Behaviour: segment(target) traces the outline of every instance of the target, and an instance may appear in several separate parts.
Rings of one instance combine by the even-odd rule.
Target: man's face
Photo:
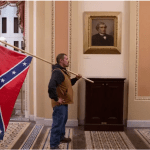
[[[60,61],[63,67],[68,67],[69,65],[69,63],[68,56],[64,55],[64,59],[61,59]]]
[[[100,24],[99,27],[99,28],[98,32],[102,34],[106,34],[106,26],[104,24]]]

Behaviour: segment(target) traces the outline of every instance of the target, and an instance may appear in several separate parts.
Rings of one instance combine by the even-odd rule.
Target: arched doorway
[[[0,22],[1,26],[0,33],[0,37],[4,37],[8,43],[21,49],[25,50],[25,31],[24,27],[25,11],[25,1],[4,1],[0,2]],[[12,113],[11,120],[24,120],[25,118],[26,98],[25,99],[26,87],[25,88],[26,84],[27,81],[25,80],[19,94],[17,99]],[[9,46],[5,46],[8,48],[12,50],[17,50]]]

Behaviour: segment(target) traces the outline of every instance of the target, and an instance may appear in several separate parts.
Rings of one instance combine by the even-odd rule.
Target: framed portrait
[[[83,16],[84,18],[84,22],[83,26],[84,30],[84,45],[83,43],[84,54],[121,54],[121,16],[122,16],[121,12],[84,12]]]

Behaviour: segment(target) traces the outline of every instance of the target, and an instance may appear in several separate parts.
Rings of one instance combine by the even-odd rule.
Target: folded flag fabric
[[[32,59],[32,57],[30,56],[26,56],[25,54],[10,50],[2,46],[0,46],[0,140],[3,140],[3,137],[8,125],[13,109],[15,102],[17,98],[21,88],[24,81],[29,68],[29,64],[31,63]]]

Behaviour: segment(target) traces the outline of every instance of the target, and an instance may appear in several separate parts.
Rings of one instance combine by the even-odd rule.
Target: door
[[[107,82],[106,85],[106,95],[105,108],[104,112],[105,116],[105,120],[107,123],[108,124],[122,124],[123,118],[123,83],[119,82]]]
[[[85,110],[86,114],[85,113],[86,118],[85,119],[86,123],[99,124],[104,120],[104,112],[105,98],[106,92],[104,83],[100,82],[101,83],[94,83],[96,84],[89,83],[85,83],[87,84],[86,87],[86,112]]]

